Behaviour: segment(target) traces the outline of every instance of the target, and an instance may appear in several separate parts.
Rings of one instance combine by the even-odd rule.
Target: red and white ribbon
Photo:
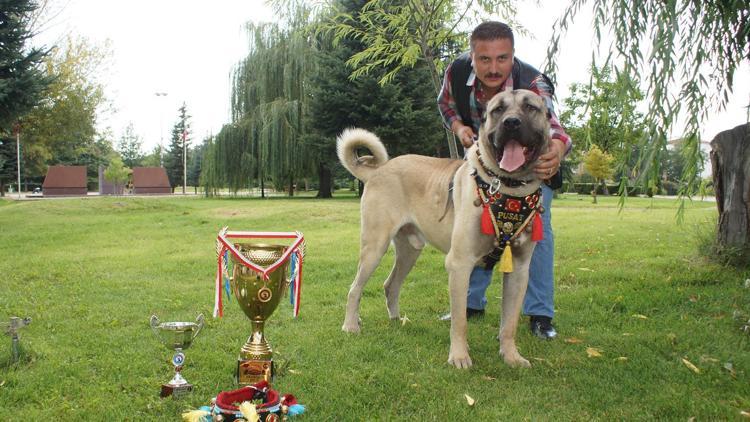
[[[302,281],[302,262],[304,238],[301,232],[245,232],[241,231],[231,232],[223,228],[217,236],[217,273],[215,281],[215,304],[213,314],[214,318],[223,316],[222,285],[222,256],[228,250],[243,265],[257,273],[266,281],[271,277],[268,275],[283,265],[293,252],[298,257],[298,266],[294,280],[295,286],[295,295],[294,316],[298,316],[299,310],[301,285]],[[264,268],[247,259],[228,239],[294,239],[292,243],[278,260]]]

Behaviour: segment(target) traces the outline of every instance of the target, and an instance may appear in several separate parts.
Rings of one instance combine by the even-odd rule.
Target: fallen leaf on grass
[[[622,356],[615,358],[615,361],[620,362],[626,362],[628,361],[628,357]]]
[[[676,334],[672,333],[668,333],[667,336],[667,338],[671,344],[676,345],[677,343],[677,338]]]
[[[594,270],[587,268],[583,267],[579,267],[578,270],[582,271],[591,272],[595,272]]]
[[[740,414],[742,416],[745,418],[746,418],[750,419],[750,412],[748,411],[741,411]]]
[[[719,360],[710,356],[706,355],[702,355],[700,358],[700,362],[703,363],[718,363],[719,361]]]
[[[600,357],[602,357],[601,352],[602,352],[601,349],[591,347],[587,347],[586,352],[589,358]]]
[[[465,398],[469,406],[473,406],[475,404],[475,400],[467,394],[464,394]]]
[[[644,320],[648,319],[648,317],[644,315],[640,314],[633,314],[632,316],[633,318],[644,319]]]
[[[583,342],[583,340],[573,337],[569,338],[567,338],[563,341],[566,343],[571,344],[579,344]]]
[[[488,381],[495,381],[497,378],[490,376],[486,375],[485,374],[482,378]]]
[[[411,322],[405,314],[404,316],[400,318],[403,327],[404,326],[405,326],[407,322]]]
[[[413,388],[417,388],[420,386],[418,385],[420,384],[414,383],[409,386]]]
[[[695,365],[685,358],[682,358],[682,363],[692,371],[697,374],[698,374],[701,372],[699,368],[695,366]]]
[[[724,369],[729,372],[729,373],[732,378],[736,378],[736,373],[734,369],[733,364],[730,362],[726,362],[723,366]]]
[[[694,295],[692,295],[689,297],[689,301],[693,303],[699,302],[698,301],[698,297]]]
[[[744,288],[750,288],[750,278],[744,281]]]
[[[0,387],[3,387],[5,383],[5,380],[4,380],[0,382]]]
[[[293,369],[289,369],[287,372],[291,373],[289,374],[293,374],[296,375],[301,373],[297,370]]]
[[[536,361],[547,364],[548,366],[552,366],[551,362],[545,359],[541,358],[534,357],[530,357],[530,359]]]

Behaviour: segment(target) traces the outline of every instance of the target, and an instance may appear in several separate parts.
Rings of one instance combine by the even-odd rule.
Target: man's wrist
[[[562,140],[555,138],[551,138],[551,142],[555,149],[558,155],[559,161],[561,162],[563,161],[566,154],[567,145]]]

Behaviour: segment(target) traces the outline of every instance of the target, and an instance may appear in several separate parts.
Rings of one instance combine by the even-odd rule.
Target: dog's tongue
[[[505,145],[503,151],[503,155],[499,165],[500,168],[508,172],[513,172],[525,163],[525,157],[523,148],[516,140],[509,140]]]

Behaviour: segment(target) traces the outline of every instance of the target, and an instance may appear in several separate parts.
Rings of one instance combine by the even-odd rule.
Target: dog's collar
[[[481,233],[488,235],[494,235],[496,239],[496,247],[490,254],[485,257],[486,268],[490,268],[500,261],[500,271],[506,273],[513,272],[511,242],[519,236],[531,223],[531,241],[540,241],[543,237],[543,226],[539,214],[545,211],[541,203],[542,190],[539,186],[536,191],[527,195],[516,196],[501,192],[491,192],[491,186],[475,174],[476,188],[479,201],[475,204],[483,207],[480,223]]]
[[[221,416],[221,420],[227,421],[242,420],[246,417],[242,412],[238,403],[259,401],[263,402],[255,406],[259,422],[276,422],[290,416],[301,414],[304,410],[303,406],[298,404],[295,396],[289,394],[282,396],[265,381],[261,381],[255,384],[243,387],[235,390],[220,392],[213,401],[209,411],[211,416]]]
[[[478,161],[484,172],[492,178],[488,184],[492,190],[491,195],[498,191],[501,186],[512,188],[516,188],[525,186],[533,180],[519,180],[499,175],[487,167],[487,165],[483,162],[480,150],[478,147],[476,153]]]

